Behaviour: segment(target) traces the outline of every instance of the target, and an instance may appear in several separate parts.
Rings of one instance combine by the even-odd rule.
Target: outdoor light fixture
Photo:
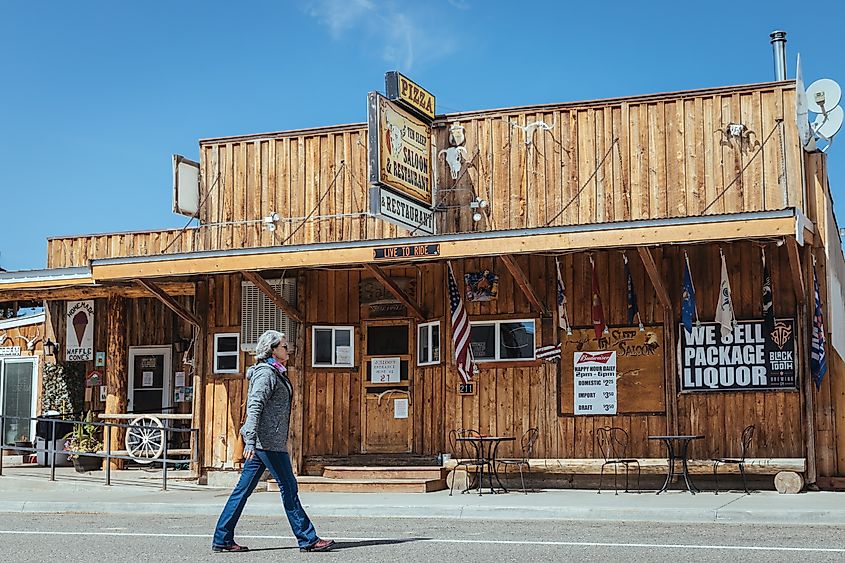
[[[175,352],[179,353],[183,353],[187,350],[188,346],[188,342],[185,338],[180,338],[173,343],[174,348]]]
[[[472,201],[470,202],[469,207],[475,211],[472,217],[473,221],[477,222],[481,220],[482,216],[478,209],[482,209],[487,207],[489,203],[485,200],[477,197]]]
[[[280,218],[279,214],[275,212],[271,212],[268,216],[264,217],[263,220],[266,229],[271,232],[275,231],[277,227],[276,223],[278,222]]]
[[[54,356],[59,350],[60,346],[58,342],[53,342],[49,338],[44,342],[43,347],[46,355]]]

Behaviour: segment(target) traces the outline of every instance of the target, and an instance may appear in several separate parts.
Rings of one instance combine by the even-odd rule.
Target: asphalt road
[[[319,519],[315,524],[321,536],[335,539],[339,544],[333,553],[307,554],[298,552],[284,516],[241,519],[235,539],[254,550],[247,554],[215,554],[210,551],[211,531],[216,519],[204,516],[162,516],[70,514],[0,514],[0,561],[100,561],[153,562],[218,561],[231,558],[241,561],[283,561],[307,558],[344,562],[409,561],[617,561],[714,561],[728,558],[745,562],[800,561],[845,561],[845,527],[793,525],[785,526],[722,524],[671,524],[608,522],[533,521],[345,518]]]

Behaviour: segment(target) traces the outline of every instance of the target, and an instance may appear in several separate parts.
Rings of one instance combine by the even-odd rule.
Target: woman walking
[[[256,346],[256,364],[248,369],[246,377],[249,381],[246,422],[240,430],[244,440],[244,463],[240,478],[229,498],[218,521],[211,548],[215,552],[245,552],[249,549],[234,542],[234,531],[248,498],[255,489],[266,467],[279,486],[284,509],[301,551],[329,551],[334,545],[335,541],[320,539],[317,535],[314,527],[300,503],[296,481],[287,451],[288,432],[293,392],[285,367],[289,357],[287,343],[283,334],[269,329],[260,337]]]

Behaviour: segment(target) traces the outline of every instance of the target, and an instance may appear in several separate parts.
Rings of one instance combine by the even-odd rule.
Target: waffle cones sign
[[[93,345],[94,341],[94,300],[67,302],[65,350],[66,350],[66,361],[90,361],[94,359]]]

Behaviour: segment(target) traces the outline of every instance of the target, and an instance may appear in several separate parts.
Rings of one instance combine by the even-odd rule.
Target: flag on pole
[[[700,325],[699,321],[696,300],[696,296],[691,274],[688,257],[686,251],[684,252],[685,266],[683,282],[682,299],[682,321],[687,332],[691,334],[692,328],[693,318],[695,318],[696,326]]]
[[[721,334],[722,338],[732,334],[734,326],[736,322],[729,281],[726,264],[725,256],[720,248],[721,266],[721,277],[719,294],[715,316],[715,321],[721,325]]]
[[[770,272],[766,260],[765,250],[763,247],[762,252],[763,274],[762,297],[762,310],[764,331],[766,339],[770,339],[775,327],[775,314],[773,304],[772,284]]]
[[[565,330],[568,336],[573,332],[569,323],[566,308],[567,302],[565,294],[565,286],[562,279],[560,268],[559,259],[555,257],[557,281],[557,301],[559,328]]]
[[[627,307],[628,323],[629,325],[633,324],[635,318],[637,318],[640,331],[644,330],[638,306],[637,296],[635,290],[630,270],[627,257],[623,252],[624,268],[627,291]]]
[[[606,333],[607,331],[601,298],[600,295],[598,282],[595,270],[595,266],[592,255],[590,255],[590,259],[592,271],[592,323],[594,328],[596,339],[600,339],[602,333]]]
[[[451,262],[448,262],[448,288],[451,312],[452,332],[452,338],[454,346],[455,360],[456,367],[462,380],[467,384],[471,379],[472,375],[476,370],[469,343],[470,327],[468,316],[462,302],[461,295],[455,280]]]
[[[818,390],[820,387],[827,368],[825,350],[825,334],[818,280],[816,271],[815,258],[813,266],[815,308],[813,317],[811,346],[810,350],[811,360],[811,374]]]

